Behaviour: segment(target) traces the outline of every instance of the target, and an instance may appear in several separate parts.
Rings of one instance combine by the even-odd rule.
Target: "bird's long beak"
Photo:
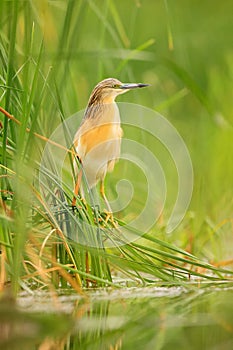
[[[122,84],[119,88],[124,90],[125,89],[130,89],[141,88],[149,86],[149,84],[135,83],[125,83],[127,84]]]

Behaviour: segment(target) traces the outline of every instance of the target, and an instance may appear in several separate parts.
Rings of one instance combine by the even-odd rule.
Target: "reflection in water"
[[[17,306],[11,301],[0,301],[0,349],[24,349],[55,350],[88,349],[92,350],[149,349],[216,349],[232,350],[233,341],[233,289],[212,288],[190,291],[180,288],[161,288],[153,287],[106,291],[95,291],[90,293],[86,299],[76,295],[58,295],[55,306],[51,301],[49,295],[45,293],[36,293],[34,297],[21,294]]]

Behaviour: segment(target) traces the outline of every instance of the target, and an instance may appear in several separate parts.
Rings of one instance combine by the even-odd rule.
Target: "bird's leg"
[[[109,213],[112,213],[112,210],[105,194],[104,182],[105,181],[101,180],[100,185],[100,193],[106,205],[107,209]]]
[[[78,174],[76,184],[75,182],[74,195],[72,201],[72,207],[75,207],[76,206],[76,202],[80,187],[81,183],[82,175],[82,169],[80,169]]]
[[[100,193],[106,205],[107,209],[106,213],[106,217],[105,221],[108,222],[109,220],[116,229],[117,225],[115,221],[114,220],[112,210],[105,194],[104,183],[103,179],[102,181],[101,179],[100,186]]]

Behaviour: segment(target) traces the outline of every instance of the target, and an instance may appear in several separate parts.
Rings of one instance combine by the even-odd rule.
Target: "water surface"
[[[9,300],[0,303],[0,349],[38,349],[42,350],[63,349],[69,350],[74,349],[115,349],[149,349],[194,349],[233,350],[233,288],[214,284],[198,288],[172,287],[157,287],[153,286],[140,288],[136,287],[116,290],[110,289],[87,291],[85,298],[63,290],[58,296],[47,292],[21,293],[16,304]]]

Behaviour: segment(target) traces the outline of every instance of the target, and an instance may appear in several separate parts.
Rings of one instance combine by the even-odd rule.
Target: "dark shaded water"
[[[192,349],[233,350],[233,289],[221,287],[216,285],[190,291],[184,288],[151,287],[139,288],[130,288],[119,290],[100,290],[88,292],[88,298],[82,298],[77,295],[64,293],[53,297],[48,293],[38,292],[33,295],[22,293],[15,304],[10,300],[2,300],[0,304],[0,349],[38,349],[42,350],[63,349],[69,350],[74,349],[107,349],[111,350],[126,349]]]

